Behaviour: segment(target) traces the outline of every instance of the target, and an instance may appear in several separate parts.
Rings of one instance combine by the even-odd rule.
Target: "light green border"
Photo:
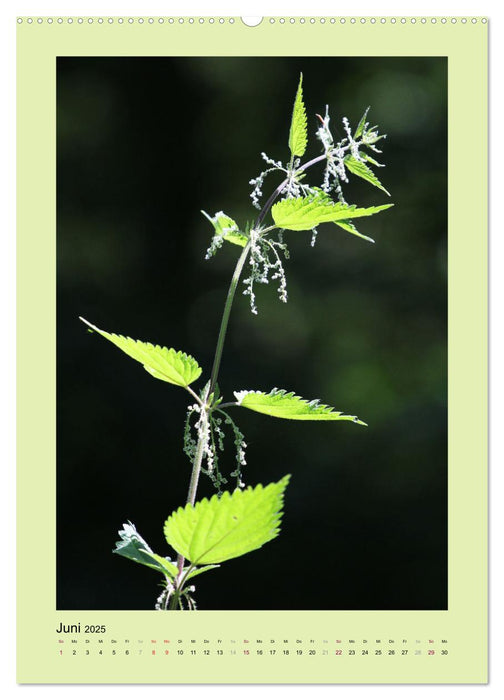
[[[48,22],[35,17],[30,24],[25,17],[18,25],[18,579],[18,681],[24,683],[344,683],[485,683],[487,674],[487,546],[486,542],[487,458],[487,20],[434,22],[420,18],[372,23],[329,18],[281,23],[266,18],[255,28],[246,27],[239,18],[189,23],[189,18],[139,23],[98,21],[98,17]],[[59,55],[142,56],[187,55],[448,56],[449,99],[449,611],[416,611],[174,612],[167,616],[154,612],[56,612],[55,607],[55,151],[55,57]],[[393,657],[314,657],[237,655],[233,657],[165,657],[58,657],[55,630],[59,622],[107,624],[105,639],[163,638],[197,638],[196,649],[204,649],[203,638],[237,639],[242,651],[243,639],[326,638],[437,640],[448,639],[449,655]]]

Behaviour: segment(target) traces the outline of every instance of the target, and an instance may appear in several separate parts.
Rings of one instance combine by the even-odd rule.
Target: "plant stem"
[[[230,314],[234,298],[235,293],[244,264],[249,253],[251,244],[249,242],[244,248],[235,268],[228,292],[221,322],[210,382],[209,395],[213,393],[217,381],[225,338]],[[260,212],[255,224],[255,228],[258,229],[276,199],[280,194],[288,181],[288,177],[278,186],[270,196]],[[300,173],[313,165],[326,159],[326,155],[324,154],[311,160],[297,168],[296,173]]]
[[[198,440],[190,480],[186,504],[194,505],[204,452],[206,440],[206,434],[208,418],[207,409],[203,406],[201,409],[201,414]],[[179,572],[179,584],[181,578],[185,560],[180,553],[177,558],[177,565]]]
[[[180,595],[180,590],[178,589],[176,590],[175,590],[170,600],[169,607],[168,605],[168,610],[174,610],[178,607]]]
[[[200,436],[198,440],[192,471],[187,499],[187,503],[194,504],[205,446],[208,415],[208,400],[214,391],[217,382],[225,339],[232,305],[240,277],[251,247],[250,240],[243,250],[236,264],[228,291],[221,321],[208,392],[203,402],[191,391],[200,404],[201,408],[201,415]],[[282,182],[275,190],[264,205],[257,219],[255,227],[259,228],[263,220],[269,211],[274,201],[278,197],[286,183],[288,179]],[[301,172],[326,158],[325,154],[315,158],[300,166],[296,172]],[[180,576],[183,568],[184,558],[180,554],[178,560]]]
[[[208,400],[214,391],[217,382],[225,339],[232,305],[240,277],[251,247],[250,240],[243,250],[236,264],[228,291],[221,321],[208,392],[203,402],[190,388],[190,393],[196,398],[201,408],[199,435],[192,470],[186,503],[194,505],[205,447],[209,405]],[[170,610],[175,609],[178,605],[183,581],[182,576],[185,559],[180,553],[177,558],[177,566],[179,573],[177,584],[177,588],[174,592],[169,605]],[[270,196],[258,216],[255,228],[259,228],[263,220],[269,211],[276,198],[279,196],[289,179],[285,179]],[[312,159],[298,168],[296,172],[301,172],[326,158],[325,154]],[[223,404],[227,406],[235,404]]]
[[[191,394],[196,401],[198,405],[203,406],[203,402],[202,402],[200,397],[192,390],[190,386],[185,386],[186,390]]]
[[[230,314],[234,297],[242,270],[249,253],[251,244],[249,242],[244,248],[237,262],[229,288],[225,304],[219,332],[209,388],[206,400],[214,391],[218,376],[224,343]],[[200,429],[187,497],[186,504],[194,505],[206,440],[206,430],[208,418],[207,407],[200,402],[201,410]],[[185,559],[180,553],[177,558],[177,565],[179,572],[178,584],[180,585]],[[170,609],[174,609],[178,600],[179,594],[176,590],[170,602]]]
[[[326,159],[327,157],[325,153],[321,155],[316,157],[302,165],[297,169],[296,173],[302,172],[307,169],[313,165]]]
[[[202,462],[204,454],[204,450],[206,442],[206,436],[208,420],[208,415],[205,407],[201,409],[201,414],[199,430],[199,436],[191,476],[186,503],[189,504],[194,505],[195,499]]]
[[[270,196],[267,201],[257,218],[255,226],[257,228],[260,226],[263,220],[276,199],[282,191],[285,186],[288,182],[290,178],[286,178],[274,191]]]
[[[286,184],[290,181],[287,177],[272,193],[258,216],[256,223],[256,228],[259,227],[276,199],[282,191]],[[326,159],[326,155],[324,154],[311,160],[297,168],[296,173],[302,172],[313,165]]]
[[[250,241],[244,248],[237,262],[228,291],[225,304],[220,327],[210,382],[209,395],[211,395],[214,391],[218,376],[224,343],[230,314],[236,290],[243,267],[249,253],[251,245]]]

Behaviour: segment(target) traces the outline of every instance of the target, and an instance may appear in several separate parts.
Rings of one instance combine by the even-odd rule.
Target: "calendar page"
[[[487,18],[475,16],[232,17],[62,16],[18,17],[18,679],[19,683],[308,683],[485,683],[487,678],[486,445],[487,134]]]

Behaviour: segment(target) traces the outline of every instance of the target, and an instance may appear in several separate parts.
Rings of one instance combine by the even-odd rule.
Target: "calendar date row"
[[[57,650],[60,656],[67,654],[72,656],[83,655],[88,656],[96,654],[100,656],[107,655],[113,656],[130,655],[159,656],[173,656],[178,657],[186,655],[191,656],[224,656],[228,655],[235,656],[241,655],[250,656],[256,655],[261,656],[314,656],[318,655],[325,656],[396,656],[406,656],[410,654],[414,656],[432,656],[437,655],[444,656],[448,655],[448,649],[439,650],[429,649],[424,653],[419,649],[410,650],[406,649],[385,651],[380,649],[369,650],[339,649],[332,650],[326,649],[319,650],[311,649],[306,650],[298,649],[285,649],[281,650],[273,649],[264,650],[260,649],[254,650],[248,649],[236,650],[238,649],[225,650],[221,649],[213,650],[206,649],[202,650],[191,649],[186,651],[182,649],[174,650],[115,649],[83,650],[74,649],[66,651],[62,649]]]

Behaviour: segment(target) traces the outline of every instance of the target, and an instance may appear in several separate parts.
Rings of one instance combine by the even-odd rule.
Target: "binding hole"
[[[244,16],[246,17],[241,17],[242,22],[247,26],[250,27],[255,27],[259,25],[262,21],[263,17],[261,16]]]

